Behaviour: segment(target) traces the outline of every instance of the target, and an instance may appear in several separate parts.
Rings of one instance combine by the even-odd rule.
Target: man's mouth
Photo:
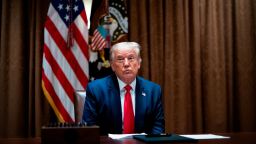
[[[132,71],[129,70],[125,70],[124,73],[126,74],[128,74]]]

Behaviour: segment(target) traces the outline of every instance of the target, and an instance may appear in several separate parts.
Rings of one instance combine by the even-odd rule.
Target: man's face
[[[140,57],[138,57],[135,51],[136,50],[130,49],[125,49],[120,48],[122,49],[116,49],[114,52],[113,50],[114,56],[112,60],[111,65],[112,69],[118,77],[119,78],[124,82],[127,84],[129,84],[135,79],[137,74],[140,67],[140,61],[141,61]]]

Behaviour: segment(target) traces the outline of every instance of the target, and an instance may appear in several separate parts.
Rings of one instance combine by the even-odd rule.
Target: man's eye
[[[117,58],[118,61],[120,61],[124,60],[124,58]]]
[[[117,58],[117,62],[122,63],[124,62],[124,58]]]
[[[136,58],[133,57],[129,57],[128,60],[130,61],[132,61]]]

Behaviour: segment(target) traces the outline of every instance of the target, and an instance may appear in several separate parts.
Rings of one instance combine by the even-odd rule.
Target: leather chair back
[[[74,104],[75,112],[75,121],[76,123],[81,122],[82,122],[82,118],[83,114],[84,106],[86,95],[86,91],[75,91],[74,94],[75,100]]]

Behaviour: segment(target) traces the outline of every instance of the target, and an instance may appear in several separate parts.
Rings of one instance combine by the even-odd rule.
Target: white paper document
[[[135,134],[108,134],[108,138],[109,137],[113,139],[119,139],[128,138],[132,138],[133,136],[134,135],[147,135],[144,133],[138,133],[140,134],[136,133]]]
[[[218,135],[212,134],[193,134],[189,135],[179,135],[182,136],[195,139],[199,140],[203,140],[206,139],[204,140],[209,139],[225,139],[230,138],[230,137]]]
[[[212,134],[190,134],[188,135],[179,135],[181,136],[195,139],[200,140],[215,139],[225,139],[230,138],[230,137],[218,135]],[[129,138],[133,138],[133,135],[147,135],[144,133],[138,133],[140,134],[136,133],[138,134],[108,134],[108,138],[109,137],[113,139],[118,139]]]

